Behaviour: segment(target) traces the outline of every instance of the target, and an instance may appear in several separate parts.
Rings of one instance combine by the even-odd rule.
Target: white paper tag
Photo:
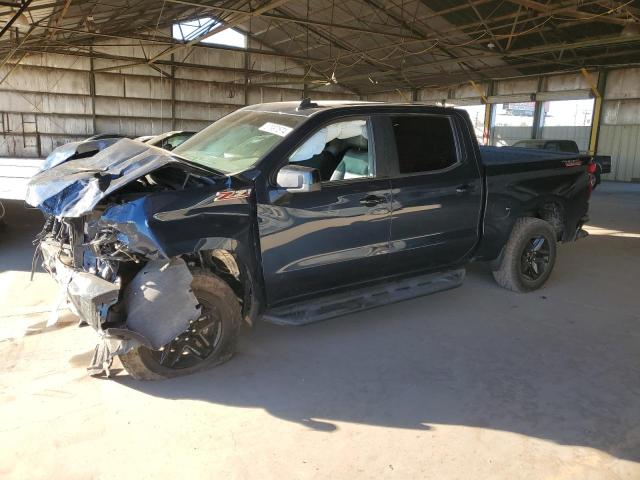
[[[284,137],[293,130],[291,129],[293,128],[271,122],[267,122],[258,129],[262,131],[270,133],[283,137]]]

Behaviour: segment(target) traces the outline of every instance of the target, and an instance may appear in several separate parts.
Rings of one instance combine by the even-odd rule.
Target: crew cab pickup
[[[460,110],[417,105],[331,102],[317,104],[308,101],[250,105],[221,119],[170,152],[124,138],[92,157],[68,161],[36,175],[30,183],[26,201],[46,213],[47,221],[36,242],[43,265],[59,282],[73,310],[100,335],[89,371],[95,374],[108,370],[114,356],[119,356],[126,370],[137,379],[154,379],[189,373],[231,358],[242,325],[261,319],[283,325],[300,325],[461,285],[467,262],[489,261],[498,284],[521,293],[542,287],[552,271],[559,242],[570,242],[582,236],[592,185],[593,164],[588,156],[509,148],[478,147],[468,115]]]

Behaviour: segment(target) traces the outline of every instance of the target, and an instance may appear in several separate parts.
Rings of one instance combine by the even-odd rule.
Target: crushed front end
[[[89,325],[97,332],[99,339],[89,370],[93,374],[108,371],[114,356],[119,356],[125,368],[135,378],[163,378],[228,359],[232,353],[240,323],[244,320],[252,325],[261,304],[256,294],[257,247],[254,235],[255,207],[252,198],[252,179],[236,175],[226,175],[163,150],[124,139],[90,157],[70,160],[35,175],[28,185],[26,201],[43,212],[47,219],[43,230],[36,239],[36,253],[44,267],[60,284],[60,296],[56,311],[65,300],[83,324]]]
[[[100,336],[89,370],[94,374],[108,370],[114,356],[123,354],[140,345],[157,351],[187,330],[190,324],[200,316],[200,307],[190,285],[193,279],[187,260],[197,258],[196,247],[208,233],[197,230],[200,212],[194,205],[206,208],[214,203],[218,191],[225,188],[224,180],[179,161],[162,150],[148,147],[138,142],[123,140],[92,157],[70,161],[38,174],[29,182],[26,202],[41,209],[46,216],[45,226],[36,239],[36,255],[59,284],[61,290],[55,312],[65,300],[83,324],[90,325]]]
[[[189,324],[197,319],[200,313],[198,302],[190,288],[192,277],[187,264],[180,258],[150,259],[130,249],[119,233],[104,225],[98,211],[78,218],[61,218],[49,217],[38,239],[38,252],[42,258],[42,265],[57,281],[61,290],[61,298],[66,298],[70,308],[79,318],[81,322],[90,326],[97,332],[99,339],[89,369],[90,374],[108,373],[114,356],[123,354],[140,345],[157,350],[188,328]]]

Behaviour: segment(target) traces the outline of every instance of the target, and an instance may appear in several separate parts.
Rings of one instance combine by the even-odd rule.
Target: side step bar
[[[447,271],[417,276],[383,284],[358,288],[358,289],[268,310],[261,317],[266,321],[280,325],[303,325],[329,319],[335,317],[406,300],[458,287],[462,284],[465,276],[465,269]]]

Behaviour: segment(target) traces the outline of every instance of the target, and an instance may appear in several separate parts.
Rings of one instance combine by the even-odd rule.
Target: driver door
[[[258,205],[258,218],[263,270],[269,305],[285,303],[323,292],[328,292],[371,280],[386,274],[391,222],[391,190],[389,178],[384,174],[373,141],[373,126],[370,118],[358,117],[331,123],[320,128],[310,135],[289,157],[290,164],[316,168],[323,176],[319,190],[302,192],[288,191],[275,185],[271,189],[269,202]]]

